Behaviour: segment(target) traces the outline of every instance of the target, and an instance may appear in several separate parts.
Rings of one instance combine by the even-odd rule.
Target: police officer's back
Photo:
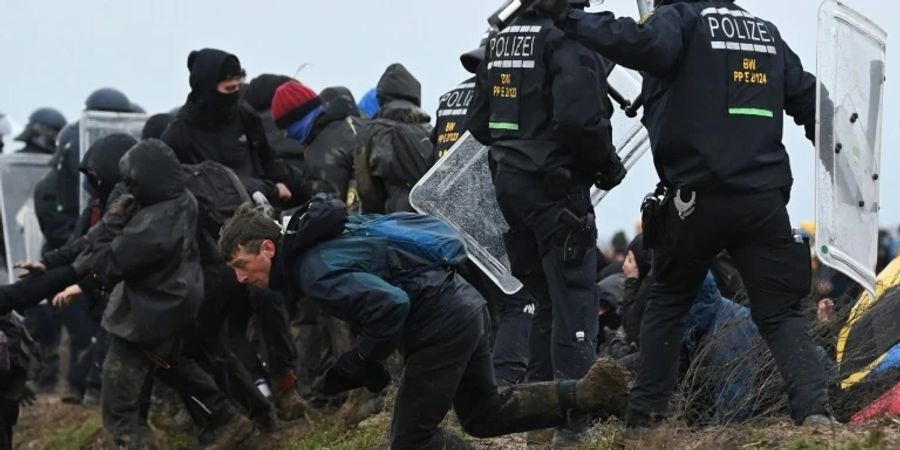
[[[645,238],[656,244],[653,263],[657,281],[651,290],[641,332],[642,365],[631,397],[626,425],[635,432],[653,424],[664,415],[677,378],[678,339],[683,330],[683,320],[712,261],[721,249],[729,250],[748,288],[753,318],[770,349],[787,383],[793,418],[799,423],[830,422],[824,373],[799,310],[799,302],[809,291],[810,267],[808,246],[794,237],[786,208],[792,179],[788,156],[782,143],[783,115],[785,111],[812,136],[815,123],[815,77],[806,72],[773,23],[760,19],[729,0],[661,0],[655,13],[640,23],[608,14],[571,13],[564,27],[568,34],[617,63],[644,72],[645,124],[649,132],[657,171],[670,196],[645,225]]]
[[[611,111],[606,88],[607,67],[600,56],[565,36],[549,16],[555,12],[529,11],[507,28],[490,36],[485,60],[477,76],[477,92],[468,113],[467,122],[474,137],[484,144],[494,146],[494,156],[500,167],[532,173],[547,173],[561,167],[577,168],[584,176],[590,177],[597,173],[619,168],[612,146],[609,119]],[[539,1],[547,9],[567,7],[567,1]]]
[[[566,27],[572,36],[620,65],[644,72],[645,124],[649,131],[655,160],[661,179],[673,187],[704,191],[756,192],[787,187],[792,183],[788,157],[782,144],[783,116],[785,111],[806,128],[811,137],[815,122],[815,78],[803,70],[800,60],[783,39],[774,25],[743,10],[731,0],[696,1],[692,0],[667,1],[641,24],[626,18],[615,19],[610,13],[591,15],[580,21],[581,13],[572,13]]]

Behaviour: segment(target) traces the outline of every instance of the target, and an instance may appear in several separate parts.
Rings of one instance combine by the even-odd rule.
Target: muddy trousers
[[[156,376],[177,391],[185,402],[193,402],[209,412],[216,424],[225,424],[237,414],[233,407],[219,390],[209,375],[190,359],[178,356],[177,346],[174,342],[163,346],[165,355],[160,357],[158,349],[149,350],[109,334],[110,347],[104,362],[101,401],[101,408],[104,427],[109,431],[118,447],[126,449],[144,449],[153,444],[153,434],[147,423],[153,381]]]
[[[452,327],[454,333],[442,333],[406,354],[406,363],[396,399],[390,433],[390,449],[450,449],[467,447],[455,447],[450,437],[438,427],[452,406],[463,428],[468,434],[482,438],[564,425],[565,419],[556,382],[522,384],[505,388],[498,388],[494,378],[490,338],[490,319],[486,309],[461,327]]]
[[[808,294],[810,283],[810,254],[808,245],[794,240],[783,192],[777,191],[748,194],[722,194],[698,193],[694,212],[682,220],[674,207],[670,206],[659,229],[666,232],[658,234],[661,244],[654,251],[652,269],[656,282],[651,288],[641,328],[641,352],[636,384],[630,395],[626,424],[632,427],[649,425],[668,414],[667,407],[675,388],[685,319],[714,258],[722,249],[726,249],[733,258],[748,291],[752,319],[766,342],[786,383],[793,418],[798,421],[812,414],[826,414],[829,410],[825,372],[817,356],[814,344],[807,330],[808,323],[800,310],[800,300]]]

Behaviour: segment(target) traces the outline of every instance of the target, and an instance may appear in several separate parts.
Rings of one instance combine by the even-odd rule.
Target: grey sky
[[[502,0],[299,0],[239,2],[227,0],[56,0],[0,0],[0,42],[4,43],[0,76],[0,110],[23,124],[31,110],[44,105],[59,108],[71,122],[79,117],[85,96],[98,86],[118,87],[150,113],[165,111],[180,105],[188,91],[186,57],[191,49],[214,46],[237,54],[251,77],[264,72],[293,75],[303,63],[311,64],[296,76],[318,90],[334,85],[347,85],[358,97],[375,84],[386,65],[402,61],[422,82],[426,110],[434,111],[439,96],[467,77],[458,61],[458,55],[476,46],[486,27],[486,18]],[[743,0],[740,4],[755,14],[774,22],[808,69],[814,72],[818,0]],[[900,202],[893,199],[900,190],[900,154],[896,151],[900,130],[900,87],[892,78],[894,62],[900,60],[900,49],[889,42],[883,148],[882,223],[895,228],[900,221]],[[608,237],[617,229],[626,229],[631,236],[641,198],[657,181],[648,155],[598,209],[601,237]],[[786,125],[786,139],[796,180],[790,209],[794,223],[814,217],[813,151],[797,126]],[[900,33],[897,2],[882,0],[846,0],[847,4],[879,23],[892,38]],[[606,0],[604,6],[620,14],[637,15],[634,0]]]

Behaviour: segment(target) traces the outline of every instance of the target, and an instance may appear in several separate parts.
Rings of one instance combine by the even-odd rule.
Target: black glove
[[[358,351],[354,349],[340,356],[333,366],[328,369],[322,377],[315,381],[314,388],[323,394],[331,396],[350,390],[363,387],[374,393],[380,392],[390,383],[391,377],[383,365],[378,362],[365,360]]]
[[[594,184],[597,188],[605,191],[609,191],[621,184],[627,174],[627,170],[618,155],[614,154],[611,162],[607,169],[594,175]]]

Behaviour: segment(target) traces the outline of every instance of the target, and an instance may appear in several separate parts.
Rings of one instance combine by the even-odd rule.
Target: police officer
[[[478,141],[491,147],[491,155],[497,167],[494,182],[499,206],[510,227],[505,239],[513,273],[535,297],[538,305],[531,331],[530,380],[578,378],[587,371],[595,357],[598,306],[596,292],[596,230],[589,190],[592,183],[608,191],[621,182],[627,172],[612,147],[610,126],[611,106],[607,98],[606,65],[600,56],[565,36],[553,21],[564,16],[569,7],[567,0],[542,0],[503,30],[489,37],[486,57],[477,74],[475,95],[467,115],[469,130]]]
[[[466,266],[464,278],[487,300],[492,318],[494,371],[497,382],[501,385],[516,384],[524,379],[529,360],[528,349],[528,336],[535,307],[533,298],[524,289],[512,295],[504,294],[475,264],[470,262]],[[466,114],[475,92],[475,77],[473,76],[440,97],[438,109],[436,113],[436,125],[432,134],[435,151],[433,156],[435,160],[442,158],[467,131]],[[460,56],[460,61],[467,72],[475,74],[484,58],[488,34],[480,42],[479,47]]]
[[[474,95],[475,77],[473,76],[440,97],[438,109],[436,113],[436,124],[432,134],[432,141],[435,146],[434,160],[438,160],[444,156],[462,136],[466,131],[466,113]],[[484,57],[487,40],[487,35],[482,40],[478,48],[460,56],[460,61],[467,72],[475,74]]]
[[[25,147],[17,151],[21,153],[36,153],[51,154],[55,152],[57,135],[66,125],[66,119],[60,112],[52,108],[41,108],[36,110],[30,115],[28,123],[22,133],[17,136],[15,140],[25,143]]]
[[[624,66],[644,72],[644,123],[649,131],[656,169],[670,195],[644,232],[656,243],[653,265],[657,281],[651,291],[641,333],[641,367],[631,396],[626,424],[633,436],[644,433],[666,413],[666,406],[676,385],[677,360],[684,319],[715,255],[724,248],[732,255],[748,289],[753,319],[765,339],[788,386],[792,416],[798,424],[826,424],[831,422],[825,375],[800,312],[800,300],[808,293],[810,276],[809,248],[793,234],[786,209],[792,181],[788,156],[782,143],[783,112],[789,113],[811,138],[815,125],[816,79],[804,69],[773,23],[760,19],[728,0],[659,0],[655,13],[639,23],[627,18],[616,19],[611,13],[590,14],[571,12],[564,27],[568,35]]]

